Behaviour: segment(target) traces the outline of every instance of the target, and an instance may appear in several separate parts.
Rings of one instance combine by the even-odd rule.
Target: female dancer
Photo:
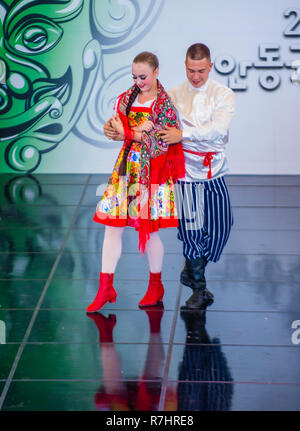
[[[143,52],[133,59],[132,69],[134,85],[116,100],[116,114],[110,120],[118,138],[124,141],[106,190],[96,209],[94,221],[106,225],[102,253],[102,271],[100,272],[99,289],[94,301],[87,307],[87,312],[95,312],[101,309],[106,302],[115,302],[117,294],[113,286],[113,279],[116,266],[121,255],[122,243],[122,236],[125,226],[134,227],[139,233],[139,249],[147,254],[150,272],[148,291],[139,303],[140,307],[154,305],[162,300],[164,292],[161,276],[164,248],[158,233],[159,228],[176,227],[178,222],[175,204],[174,183],[185,176],[184,156],[181,143],[169,146],[160,139],[158,131],[167,127],[178,127],[175,109],[163,87],[157,79],[159,63],[155,54]]]

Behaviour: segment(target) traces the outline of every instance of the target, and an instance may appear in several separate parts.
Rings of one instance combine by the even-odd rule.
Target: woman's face
[[[158,74],[158,69],[157,67],[154,71],[151,65],[147,63],[133,63],[132,66],[132,71],[133,79],[136,85],[140,88],[141,92],[150,92],[156,88],[156,81]]]

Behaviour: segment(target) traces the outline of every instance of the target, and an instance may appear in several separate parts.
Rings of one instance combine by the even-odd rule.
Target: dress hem
[[[125,227],[127,226],[135,228],[136,231],[139,231],[139,223],[138,219],[134,219],[129,217],[120,218],[116,216],[112,217],[106,216],[102,218],[98,217],[96,212],[92,221],[109,226],[121,227]],[[156,220],[149,220],[150,226],[150,233],[157,231],[162,228],[178,227],[178,217],[171,216],[167,218],[160,218]]]

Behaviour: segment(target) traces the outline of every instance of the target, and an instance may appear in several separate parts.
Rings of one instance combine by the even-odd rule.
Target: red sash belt
[[[217,152],[197,152],[185,149],[183,149],[183,151],[189,153],[204,157],[203,162],[203,166],[207,166],[209,167],[207,177],[208,178],[210,179],[212,177],[211,172],[211,162],[213,159],[213,155],[217,154]]]

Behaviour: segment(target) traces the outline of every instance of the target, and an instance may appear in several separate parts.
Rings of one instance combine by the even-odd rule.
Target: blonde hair
[[[139,54],[134,58],[133,63],[148,63],[153,69],[154,70],[159,67],[159,61],[156,55],[150,52],[146,51],[144,51]]]

